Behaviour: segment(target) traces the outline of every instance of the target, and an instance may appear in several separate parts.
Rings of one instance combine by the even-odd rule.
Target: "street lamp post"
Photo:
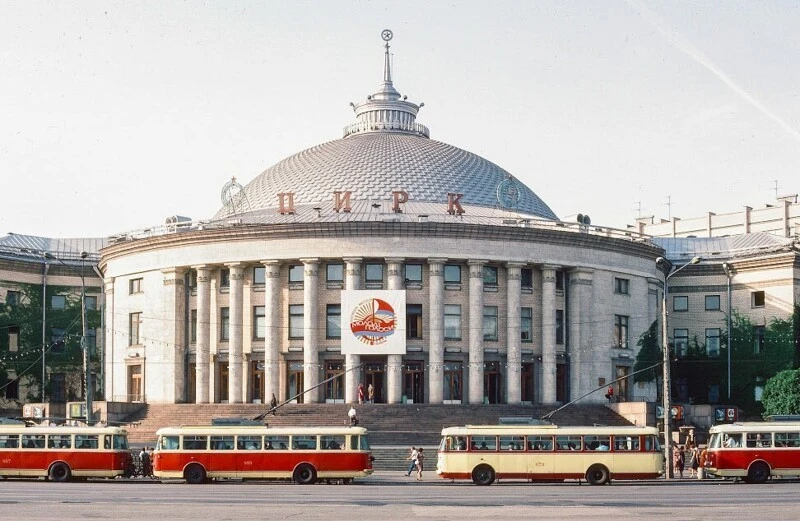
[[[668,336],[668,326],[667,322],[668,316],[667,308],[668,300],[668,279],[690,264],[696,264],[701,261],[700,257],[694,257],[689,262],[673,270],[674,266],[668,260],[663,257],[656,258],[656,265],[661,264],[667,266],[667,271],[664,278],[664,286],[662,302],[662,341],[663,363],[663,389],[662,393],[663,407],[664,437],[664,449],[666,469],[665,470],[665,479],[671,479],[672,473],[671,412],[671,391],[670,368],[670,358]]]
[[[722,266],[727,278],[727,360],[727,396],[729,404],[731,400],[731,371],[732,365],[731,361],[732,345],[731,331],[732,313],[732,286],[733,268],[729,263],[725,262]]]

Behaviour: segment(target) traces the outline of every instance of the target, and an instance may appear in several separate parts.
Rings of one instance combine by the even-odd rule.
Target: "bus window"
[[[0,449],[5,448],[19,448],[19,434],[0,434]]]
[[[41,449],[45,448],[45,435],[22,435],[22,447],[29,449]]]
[[[360,450],[365,451],[369,451],[370,449],[369,441],[367,436],[365,435],[361,435],[363,436],[359,436]]]
[[[72,442],[72,435],[48,435],[48,448],[63,448],[67,449],[71,448]]]
[[[262,444],[262,436],[237,436],[237,449],[242,450],[261,450]]]
[[[292,450],[317,450],[317,436],[292,436]]]
[[[527,444],[528,450],[543,451],[551,451],[553,447],[553,436],[527,436]]]
[[[127,450],[128,448],[127,437],[122,435],[113,435],[113,448],[120,450]]]
[[[289,442],[289,436],[267,435],[269,436],[265,436],[265,450],[271,450],[273,449],[278,450],[288,450]]]
[[[500,450],[524,450],[525,444],[524,436],[500,436]]]
[[[456,450],[458,451],[467,449],[467,438],[464,436],[455,436],[453,437],[447,437],[450,441],[449,450]]]
[[[339,450],[345,447],[345,435],[322,435],[320,438],[321,449],[326,450]]]
[[[734,434],[728,434],[724,435],[724,439],[723,443],[724,447],[729,448],[734,448],[742,446],[741,440],[742,438],[741,434],[738,433]]]
[[[103,448],[106,449],[110,449],[112,441],[111,440],[111,436],[109,435],[107,436],[102,436],[103,442]]]
[[[584,436],[584,445],[587,450],[597,450],[606,451],[610,450],[609,436]]]
[[[496,437],[494,436],[472,436],[471,440],[473,450],[496,450],[497,446]]]
[[[794,432],[788,432],[784,433],[775,433],[775,447],[789,447],[791,448],[800,447],[800,433]]]
[[[184,435],[183,440],[183,450],[207,450],[207,436],[188,435]]]
[[[180,445],[179,444],[179,436],[161,436],[159,443],[159,450],[178,450]]]
[[[555,441],[557,450],[563,451],[582,450],[581,436],[556,436]]]
[[[618,436],[614,436],[614,447],[616,451],[640,451],[640,440],[639,436],[626,436],[620,435]]]
[[[97,449],[99,446],[99,439],[98,435],[88,435],[77,434],[75,437],[75,449]]]
[[[767,432],[763,432],[759,433],[746,433],[746,446],[749,448],[768,448],[772,446],[772,437],[771,433]]]
[[[211,450],[234,450],[234,436],[216,436],[211,436],[210,440],[211,442]]]

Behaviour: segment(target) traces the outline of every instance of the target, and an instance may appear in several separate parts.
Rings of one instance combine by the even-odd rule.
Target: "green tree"
[[[800,370],[796,369],[787,369],[779,372],[767,381],[762,396],[762,402],[764,409],[763,416],[782,414],[788,414],[795,415],[800,414]]]
[[[654,321],[648,329],[641,334],[637,342],[639,348],[634,365],[634,382],[648,382],[655,381],[657,390],[657,399],[660,400],[661,392],[661,385],[659,385],[659,377],[663,372],[660,364],[663,360],[663,352],[659,345],[658,321]]]

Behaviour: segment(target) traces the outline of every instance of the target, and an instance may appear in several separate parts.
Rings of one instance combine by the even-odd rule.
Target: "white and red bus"
[[[649,479],[661,476],[664,471],[664,458],[659,445],[657,429],[650,427],[622,426],[618,427],[608,426],[562,427],[554,425],[496,425],[468,426],[444,428],[438,452],[437,474],[444,479],[471,479],[476,485],[490,485],[498,479],[521,479],[533,481],[561,481],[569,479],[584,480],[593,485],[603,485],[614,479]]]
[[[0,428],[0,477],[43,477],[58,482],[64,482],[74,478],[98,477],[111,478],[124,475],[130,471],[132,463],[125,429],[116,427],[94,427],[48,426],[30,427],[23,424],[2,424]]]
[[[372,459],[366,429],[358,427],[284,427],[274,428],[263,426],[187,426],[162,428],[157,431],[158,439],[154,455],[153,470],[157,478],[182,478],[193,484],[203,483],[212,478],[267,479],[290,479],[299,484],[312,484],[320,480],[340,480],[345,484],[354,478],[372,475]]]
[[[743,478],[747,483],[764,483],[772,476],[800,476],[800,422],[771,421],[773,422],[746,422],[718,425],[711,428],[706,461],[704,467],[709,474],[721,477]]]

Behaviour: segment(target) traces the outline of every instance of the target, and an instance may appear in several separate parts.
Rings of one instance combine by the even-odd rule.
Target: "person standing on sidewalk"
[[[423,449],[424,448],[420,447],[417,452],[417,458],[416,462],[417,470],[417,480],[420,481],[422,480],[423,464],[424,458]]]
[[[417,462],[417,458],[418,452],[416,448],[412,445],[409,455],[409,457],[405,459],[410,462],[409,466],[405,475],[410,477],[411,472],[415,470]]]

